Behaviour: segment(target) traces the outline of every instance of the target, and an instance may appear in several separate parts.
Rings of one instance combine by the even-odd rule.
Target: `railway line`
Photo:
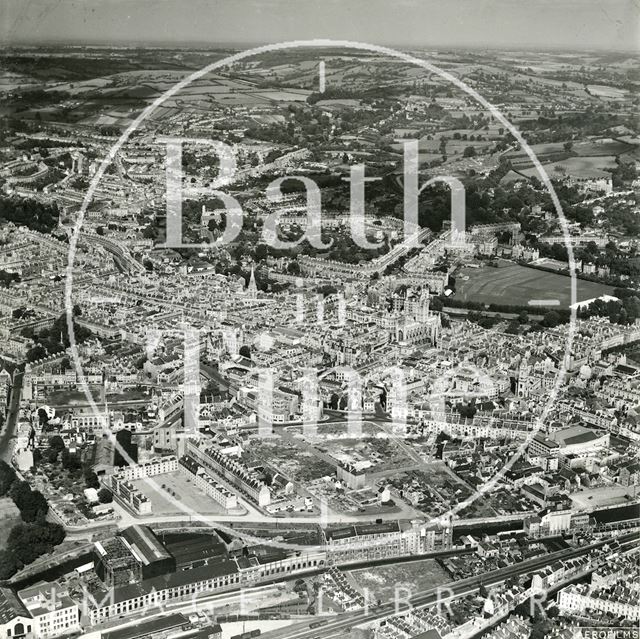
[[[322,620],[314,620],[262,635],[262,639],[328,639],[346,634],[354,626],[372,622],[405,611],[437,603],[442,594],[459,596],[479,589],[480,585],[491,586],[498,584],[512,577],[533,572],[558,560],[565,560],[584,555],[594,549],[600,548],[606,544],[608,540],[602,540],[582,547],[566,549],[478,576],[466,578],[418,593],[410,597],[404,602],[389,602],[373,608],[341,614],[326,622]],[[639,539],[637,533],[629,533],[618,538],[621,543],[628,542],[638,543]]]

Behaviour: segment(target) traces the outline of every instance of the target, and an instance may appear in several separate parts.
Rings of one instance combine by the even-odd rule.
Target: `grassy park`
[[[571,302],[571,278],[566,275],[547,272],[517,264],[508,264],[498,268],[487,266],[477,269],[469,268],[463,269],[456,275],[456,296],[458,300],[495,304],[527,306],[530,300],[559,300],[561,308],[568,308]],[[598,297],[604,294],[613,295],[613,287],[594,282],[577,279],[577,302]]]

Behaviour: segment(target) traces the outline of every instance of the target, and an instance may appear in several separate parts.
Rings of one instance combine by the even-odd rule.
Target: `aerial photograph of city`
[[[0,639],[640,639],[640,2],[636,0],[0,0]]]

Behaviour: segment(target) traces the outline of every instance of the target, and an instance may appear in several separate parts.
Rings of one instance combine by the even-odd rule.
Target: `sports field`
[[[478,269],[464,268],[456,274],[456,298],[460,300],[482,302],[488,304],[498,304],[527,306],[530,300],[560,300],[559,308],[568,308],[571,302],[570,286],[571,278],[565,275],[551,273],[515,264],[507,264],[497,268],[485,266]],[[602,284],[577,279],[577,301],[598,297],[604,294],[613,295],[613,288]],[[468,280],[463,279],[468,276]]]

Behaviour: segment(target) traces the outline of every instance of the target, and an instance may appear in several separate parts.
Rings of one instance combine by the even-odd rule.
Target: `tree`
[[[518,317],[518,321],[520,324],[524,324],[528,323],[529,319],[528,312],[524,310],[520,312]]]
[[[250,359],[251,357],[251,350],[249,346],[247,345],[242,345],[239,350],[239,354],[243,357]]]
[[[103,226],[98,226],[96,229],[96,234],[100,236],[104,236],[105,232],[105,230]]]
[[[81,468],[81,463],[79,458],[77,454],[72,454],[68,449],[64,449],[62,453],[61,459],[62,467],[66,470],[72,473],[76,471]]]
[[[156,232],[153,226],[149,225],[143,229],[142,234],[143,238],[148,239],[155,239],[156,233]]]
[[[299,275],[300,273],[300,267],[298,262],[292,261],[287,266],[287,272],[290,274],[295,275]]]
[[[542,323],[545,327],[549,328],[553,328],[557,326],[560,322],[560,317],[557,311],[552,310],[545,313]]]
[[[515,321],[510,321],[505,331],[505,333],[514,335],[519,334],[520,330],[520,325],[519,323]]]
[[[46,461],[50,464],[55,464],[58,460],[59,452],[57,449],[49,447],[44,453],[44,457]]]
[[[13,553],[18,561],[25,565],[30,564],[42,555],[51,552],[55,546],[59,545],[65,539],[65,533],[63,528],[58,524],[43,522],[41,523],[27,523],[19,524],[12,529],[7,540],[7,547],[9,551]]]
[[[66,449],[63,438],[58,435],[53,435],[49,440],[49,447],[57,451],[57,452],[61,452]]]
[[[33,522],[43,520],[46,516],[49,507],[47,501],[40,491],[32,491],[29,485],[26,481],[14,481],[8,493],[20,511],[23,521],[28,522]]]
[[[12,272],[8,272],[0,269],[0,285],[4,287],[10,287],[11,283],[16,282],[20,280],[19,274]]]
[[[268,253],[268,248],[266,244],[258,244],[255,248],[254,253],[256,261],[263,261],[267,259]]]
[[[18,565],[16,557],[14,553],[7,550],[0,550],[0,580],[6,580],[13,576],[18,571]]]
[[[472,419],[477,412],[477,408],[474,404],[468,403],[470,404],[466,404],[458,405],[456,408],[459,414],[463,417],[467,419]]]
[[[316,291],[326,297],[337,293],[337,288],[334,286],[327,284],[325,284],[317,287]]]
[[[21,509],[21,515],[24,521],[29,522],[42,521],[46,516],[49,508],[47,500],[40,491],[35,490],[30,492],[26,501]]]
[[[467,158],[476,156],[476,152],[475,147],[471,146],[468,146],[464,148],[463,157]]]
[[[47,351],[42,345],[38,344],[29,350],[26,355],[27,362],[33,362],[37,360],[43,359],[47,355]]]
[[[10,197],[2,196],[0,199],[0,220],[12,222],[19,226],[25,226],[31,229],[44,233],[49,233],[58,226],[59,212],[56,204],[44,204],[32,199],[26,199],[18,197]]]
[[[104,487],[98,491],[98,498],[100,503],[102,504],[113,503],[113,495],[111,491]]]
[[[86,469],[84,475],[85,483],[88,488],[92,488],[97,489],[101,486],[97,475],[94,471],[90,469]]]
[[[532,624],[532,631],[529,639],[544,639],[550,631],[552,627],[552,623],[544,618],[535,618]]]
[[[27,481],[17,480],[13,482],[9,491],[9,495],[19,509],[22,502],[27,499],[26,495],[32,491]]]
[[[15,471],[8,463],[3,460],[0,460],[0,496],[6,495],[9,491],[12,485],[16,479],[16,475]]]

